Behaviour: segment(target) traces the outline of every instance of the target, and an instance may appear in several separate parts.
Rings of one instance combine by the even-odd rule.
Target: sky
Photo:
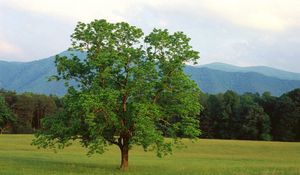
[[[49,57],[65,50],[70,46],[70,37],[78,21],[89,22],[95,19],[105,19],[111,22],[117,22],[124,21],[143,29],[146,34],[154,28],[168,28],[171,32],[182,31],[190,37],[193,48],[200,52],[199,64],[205,64],[215,62],[220,62],[242,66],[252,66],[263,65],[300,73],[300,0],[294,0],[108,0],[0,0],[0,60],[11,61],[31,61]]]

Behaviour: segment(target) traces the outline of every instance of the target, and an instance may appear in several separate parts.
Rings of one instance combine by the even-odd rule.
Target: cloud
[[[37,59],[46,58],[50,56],[54,55],[68,48],[70,41],[70,36],[74,28],[75,24],[72,24],[67,21],[51,16],[43,15],[32,12],[21,10],[7,6],[1,7],[2,4],[0,2],[0,41],[7,43],[15,48],[19,48],[14,52],[10,49],[11,53],[0,51],[0,59],[12,60],[19,61],[27,61]]]
[[[300,1],[296,0],[288,0],[290,1],[280,0],[275,1],[273,0],[224,0],[225,1],[215,0],[188,0],[190,1],[175,0],[170,3],[170,1],[163,0],[157,1],[153,0],[147,3],[157,8],[166,9],[173,9],[177,11],[184,11],[195,14],[195,16],[199,16],[203,11],[209,15],[215,16],[223,19],[236,25],[254,29],[261,30],[272,31],[277,32],[285,30],[291,27],[299,26],[300,10]]]
[[[110,1],[92,0],[84,0],[86,1],[78,0],[29,0],[31,1],[25,0],[10,0],[5,2],[8,6],[13,7],[17,9],[29,11],[46,15],[54,16],[62,18],[66,20],[77,21],[86,21],[84,22],[90,21],[96,18],[103,18],[107,19],[111,21],[122,21],[126,20],[123,15],[128,13],[133,14],[138,11],[138,7],[134,0],[125,0],[127,1],[119,0]]]
[[[243,27],[258,30],[277,32],[281,32],[300,25],[300,0],[288,0],[290,1],[280,0],[275,1],[273,0],[227,0],[223,1],[217,0],[190,0],[186,1],[182,0],[155,0],[148,1],[144,0],[112,0],[108,1],[100,0],[87,0],[83,1],[79,0],[4,0],[2,3],[15,9],[24,10],[44,15],[53,16],[74,22],[81,21],[87,22],[99,18],[103,18],[112,21],[129,21],[138,18],[145,13],[146,8],[154,9],[160,13],[164,13],[164,11],[174,11],[184,13],[192,13],[196,18],[204,14],[225,20],[230,23]],[[168,21],[159,19],[158,25],[165,27]]]
[[[94,19],[99,19],[103,18],[113,22],[120,21],[125,21],[142,28],[147,33],[155,27],[162,28],[167,28],[171,31],[183,31],[191,38],[192,46],[201,53],[200,63],[208,63],[217,61],[241,65],[267,65],[299,72],[300,58],[299,60],[300,51],[297,47],[300,43],[300,0],[294,0],[200,0],[113,0],[107,1],[99,0],[0,0],[0,33],[6,37],[4,41],[10,45],[23,51],[22,54],[9,55],[24,60],[43,58],[53,55],[65,49],[69,46],[70,35],[74,29],[77,21],[89,22]],[[1,50],[0,58],[7,57]]]
[[[286,29],[295,24],[297,19],[299,16],[296,12],[299,10],[295,7],[300,4],[299,2],[292,0],[287,3],[287,1],[283,1],[263,0],[265,1],[257,0],[248,1],[242,0],[228,0],[224,1],[210,0],[203,0],[203,5],[212,13],[217,16],[235,24],[238,25],[259,30],[275,31],[282,31]],[[285,5],[288,4],[288,6]]]
[[[16,53],[20,53],[21,51],[21,49],[14,45],[4,41],[0,41],[0,52],[6,53],[7,54]]]
[[[185,11],[185,12],[197,14],[202,13],[202,11],[206,11],[209,15],[213,15],[226,20],[240,26],[261,30],[274,31],[282,31],[294,26],[299,26],[300,10],[300,1],[296,0],[288,0],[290,1],[280,0],[275,1],[273,0],[227,0],[223,1],[217,0],[191,0],[187,1],[179,0],[154,0],[149,1],[141,0],[113,0],[109,1],[99,0],[85,0],[84,2],[80,0],[22,0],[6,0],[6,4],[16,8],[59,17],[65,18],[68,20],[73,20],[90,21],[96,18],[104,18],[113,21],[126,21],[130,18],[138,17],[142,12],[143,7],[147,6],[163,10]]]

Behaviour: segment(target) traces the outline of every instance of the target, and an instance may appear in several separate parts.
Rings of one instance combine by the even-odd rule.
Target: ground
[[[153,152],[144,152],[138,147],[134,147],[129,156],[129,171],[124,173],[128,175],[164,175],[162,174],[173,175],[179,174],[186,175],[190,174],[201,175],[279,175],[283,174],[300,175],[300,143],[267,142],[257,141],[208,140],[204,139],[200,139],[194,143],[188,140],[184,140],[188,148],[173,151],[173,155],[163,158],[157,158]],[[54,175],[101,175],[124,174],[118,169],[120,156],[118,148],[113,146],[108,149],[110,150],[102,155],[95,155],[91,157],[86,156],[86,151],[77,144],[56,153],[50,150],[37,149],[29,144],[34,136],[30,135],[0,135],[0,175]]]

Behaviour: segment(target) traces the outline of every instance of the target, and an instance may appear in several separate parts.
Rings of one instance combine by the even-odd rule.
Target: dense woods
[[[61,106],[61,99],[56,96],[51,96],[53,95],[48,96],[39,94],[28,93],[18,94],[11,91],[7,91],[2,89],[0,92],[0,125],[2,133],[33,133],[37,130],[41,128],[41,119],[47,116],[52,116]],[[1,103],[4,99],[5,103]]]
[[[206,94],[202,94],[200,99],[201,103],[204,107],[203,111],[200,115],[200,127],[202,131],[202,137],[207,138],[230,139],[261,140],[292,141],[300,141],[300,89],[296,89],[278,97],[272,96],[270,93],[266,92],[261,95],[257,93],[245,93],[240,95],[232,91],[228,91],[224,93],[214,95]]]
[[[261,95],[257,93],[247,93],[240,95],[232,91],[228,91],[224,93],[216,94],[201,94],[200,98],[200,102],[204,108],[199,117],[201,133],[200,137],[205,138],[230,139],[261,140],[292,141],[300,141],[300,89],[296,89],[278,97],[272,96],[270,93],[266,92]],[[51,95],[50,96],[28,93],[20,94],[10,91],[0,90],[0,128],[1,133],[33,133],[41,127],[41,120],[46,116],[51,116],[59,111],[63,106],[63,98]]]

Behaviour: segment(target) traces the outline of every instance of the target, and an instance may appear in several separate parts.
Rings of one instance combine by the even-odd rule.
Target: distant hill
[[[239,93],[250,92],[255,92],[262,93],[268,90],[273,95],[279,96],[285,92],[295,89],[300,87],[300,80],[286,80],[280,79],[276,77],[271,77],[267,76],[254,72],[227,72],[208,68],[204,67],[198,67],[188,66],[185,70],[187,74],[191,75],[191,77],[199,86],[202,91],[210,93],[215,93],[224,92],[227,90],[231,90],[235,91]]]
[[[269,67],[263,66],[259,66],[241,67],[223,63],[216,62],[214,63],[197,66],[198,67],[202,68],[203,67],[218,70],[228,72],[254,72],[262,74],[267,76],[281,78],[279,79],[294,80],[300,80],[300,73],[295,73],[277,69]]]
[[[66,91],[64,87],[63,83],[53,82],[49,82],[47,81],[50,76],[56,73],[56,69],[54,65],[54,59],[53,57],[31,62],[24,63],[12,62],[6,62],[0,61],[0,87],[6,89],[10,90],[14,90],[18,92],[24,92],[26,91],[38,93],[52,94],[63,95]]]
[[[300,74],[280,70],[267,67],[246,67],[246,68],[220,63],[216,63],[200,66],[187,66],[185,70],[197,83],[202,91],[210,93],[215,93],[224,92],[227,90],[233,90],[239,93],[248,92],[257,92],[261,93],[267,91],[271,92],[274,95],[280,95],[283,93],[300,87]],[[14,90],[18,92],[30,92],[48,94],[64,95],[66,92],[63,82],[48,82],[47,78],[56,73],[56,69],[54,65],[54,57],[51,57],[35,61],[22,63],[23,62],[12,62],[0,61],[0,88],[4,88],[10,90]],[[76,53],[79,58],[84,58],[85,54]],[[64,52],[60,55],[70,56],[70,52]]]

